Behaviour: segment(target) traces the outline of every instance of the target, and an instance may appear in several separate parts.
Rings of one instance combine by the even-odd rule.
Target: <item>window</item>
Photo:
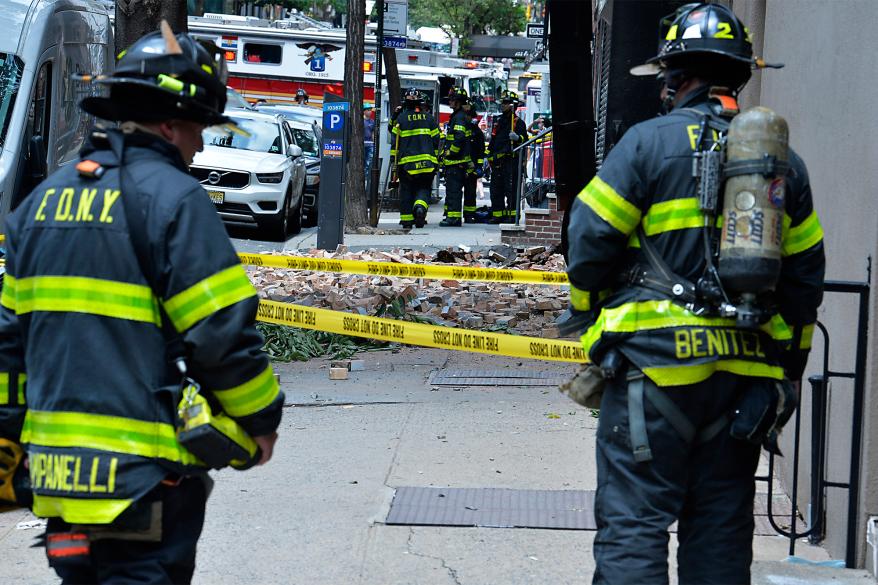
[[[204,144],[228,148],[274,153],[278,154],[282,152],[281,147],[282,140],[277,123],[241,118],[232,118],[235,124],[249,134],[248,136],[232,132],[216,126],[208,128],[203,134]]]
[[[43,150],[40,154],[44,159],[47,155],[50,128],[52,75],[52,65],[50,61],[43,64],[38,72],[33,100],[30,105],[28,116],[28,130],[27,135],[29,139],[38,136],[43,137]]]
[[[248,63],[255,63],[277,65],[281,64],[282,58],[282,45],[255,43],[248,42],[244,44],[243,55],[243,62]]]
[[[7,130],[11,117],[16,96],[19,91],[20,81],[24,66],[20,59],[12,55],[0,53],[0,148],[2,148],[4,143]]]

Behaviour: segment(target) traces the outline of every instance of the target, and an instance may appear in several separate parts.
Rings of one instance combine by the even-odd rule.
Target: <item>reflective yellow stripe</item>
[[[10,375],[9,372],[0,372],[0,406],[11,404],[11,400],[9,379]],[[16,395],[16,404],[22,406],[26,405],[25,404],[24,386],[26,381],[26,375],[22,373],[23,374],[18,374],[18,385]]]
[[[700,364],[667,366],[663,367],[648,367],[642,368],[643,373],[659,386],[667,386],[686,385],[698,383],[707,379],[716,372],[727,372],[743,376],[770,378],[781,380],[784,375],[783,368],[762,363],[733,359],[728,359]]]
[[[419,206],[419,205],[428,210],[429,206],[427,202],[419,199],[414,202],[414,206]]]
[[[250,297],[256,296],[256,292],[247,275],[243,266],[239,264],[223,270],[205,279],[167,300],[164,304],[165,308],[177,331],[182,332],[188,329],[197,322],[218,311]]]
[[[603,309],[595,322],[581,337],[585,350],[589,353],[591,348],[600,338],[604,332],[623,333],[632,333],[640,331],[667,328],[692,326],[697,327],[714,327],[735,328],[735,318],[703,317],[697,316],[683,307],[669,300],[625,303],[617,307]],[[784,342],[792,339],[792,332],[781,316],[776,313],[769,322],[762,326],[761,330],[777,341]]]
[[[626,235],[632,234],[641,218],[640,210],[621,196],[609,185],[600,178],[596,175],[577,197],[588,206],[600,217],[609,223],[613,227]]]
[[[412,221],[415,219],[414,218],[413,214],[400,214],[400,220],[403,221]]]
[[[453,126],[453,131],[457,131],[465,133],[469,131],[467,127],[459,124],[455,124],[457,125]]]
[[[82,447],[149,458],[158,458],[189,465],[200,465],[199,460],[178,443],[174,427],[170,424],[107,415],[75,412],[56,412],[28,410],[26,414],[20,442],[45,447],[63,448]]]
[[[72,498],[40,495],[34,493],[33,512],[38,517],[63,517],[66,522],[78,524],[109,524],[134,502],[130,499],[116,499]]]
[[[17,314],[24,314],[36,311],[67,312],[83,313],[156,324],[161,323],[157,303],[150,288],[143,285],[85,277],[63,276],[39,276],[19,279],[14,284],[15,299],[13,303]]]
[[[815,328],[815,324],[811,323],[803,326],[799,345],[799,349],[806,350],[810,350],[812,346],[812,341]]]
[[[823,240],[823,231],[815,210],[802,222],[796,226],[791,226],[791,219],[785,213],[784,222],[784,228],[782,248],[782,256],[789,256],[805,251]]]
[[[14,312],[16,308],[15,305],[15,301],[17,282],[15,278],[7,273],[3,279],[3,285],[2,293],[0,293],[0,305]]]
[[[409,137],[421,135],[433,136],[433,130],[426,128],[416,128],[418,129],[403,130],[398,133],[402,137]]]
[[[407,170],[406,173],[410,175],[423,174],[430,173],[434,173],[436,169],[434,168],[421,168],[423,169],[419,169]]]
[[[651,236],[670,231],[689,228],[696,228],[704,226],[704,216],[699,208],[698,198],[683,198],[656,203],[650,207],[647,213],[643,218],[644,233]]]
[[[214,394],[228,414],[234,417],[242,417],[256,413],[272,403],[279,393],[279,387],[270,365],[265,370],[252,379],[236,387],[220,390],[215,390]]]
[[[428,161],[438,165],[438,159],[432,154],[420,154],[416,155],[411,155],[403,157],[399,160],[399,164],[406,164],[412,162],[424,161]]]
[[[579,289],[571,284],[570,287],[570,301],[571,305],[575,310],[582,311],[589,311],[591,308],[590,297],[590,293],[586,290]]]

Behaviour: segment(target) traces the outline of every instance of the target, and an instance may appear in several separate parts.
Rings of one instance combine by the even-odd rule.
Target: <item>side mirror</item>
[[[288,145],[287,154],[289,157],[296,158],[302,156],[303,152],[302,148],[299,146],[294,144]]]
[[[48,174],[47,158],[46,153],[44,140],[41,135],[31,136],[29,143],[29,149],[27,161],[27,172],[31,179],[34,187],[40,182],[45,179]]]

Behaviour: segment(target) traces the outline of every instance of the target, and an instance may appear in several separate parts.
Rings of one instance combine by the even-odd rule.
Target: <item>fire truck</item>
[[[202,17],[189,17],[189,32],[197,38],[213,42],[224,51],[229,71],[229,85],[251,102],[262,100],[271,103],[294,103],[296,91],[303,88],[309,97],[309,105],[320,106],[325,92],[342,96],[346,42],[344,30],[313,28],[303,30],[283,28],[284,22],[229,15],[208,14]],[[407,87],[406,78],[421,79],[426,75],[436,78],[440,121],[446,121],[450,115],[446,97],[450,88],[456,85],[465,87],[472,97],[477,111],[491,113],[499,110],[499,96],[506,86],[506,73],[500,64],[461,59],[434,52],[412,49],[397,49],[398,68],[402,86]],[[364,76],[364,101],[374,103],[374,76],[376,36],[366,35],[364,48],[365,56],[362,68]]]

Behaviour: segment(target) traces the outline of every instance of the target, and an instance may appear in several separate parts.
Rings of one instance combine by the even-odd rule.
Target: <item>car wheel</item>
[[[288,233],[292,235],[300,233],[303,224],[304,202],[304,197],[303,190],[300,189],[300,192],[298,204],[292,212],[292,216],[290,219]]]
[[[285,197],[281,208],[279,212],[266,221],[269,238],[273,241],[285,242],[289,231],[290,201],[292,194],[288,191]]]

